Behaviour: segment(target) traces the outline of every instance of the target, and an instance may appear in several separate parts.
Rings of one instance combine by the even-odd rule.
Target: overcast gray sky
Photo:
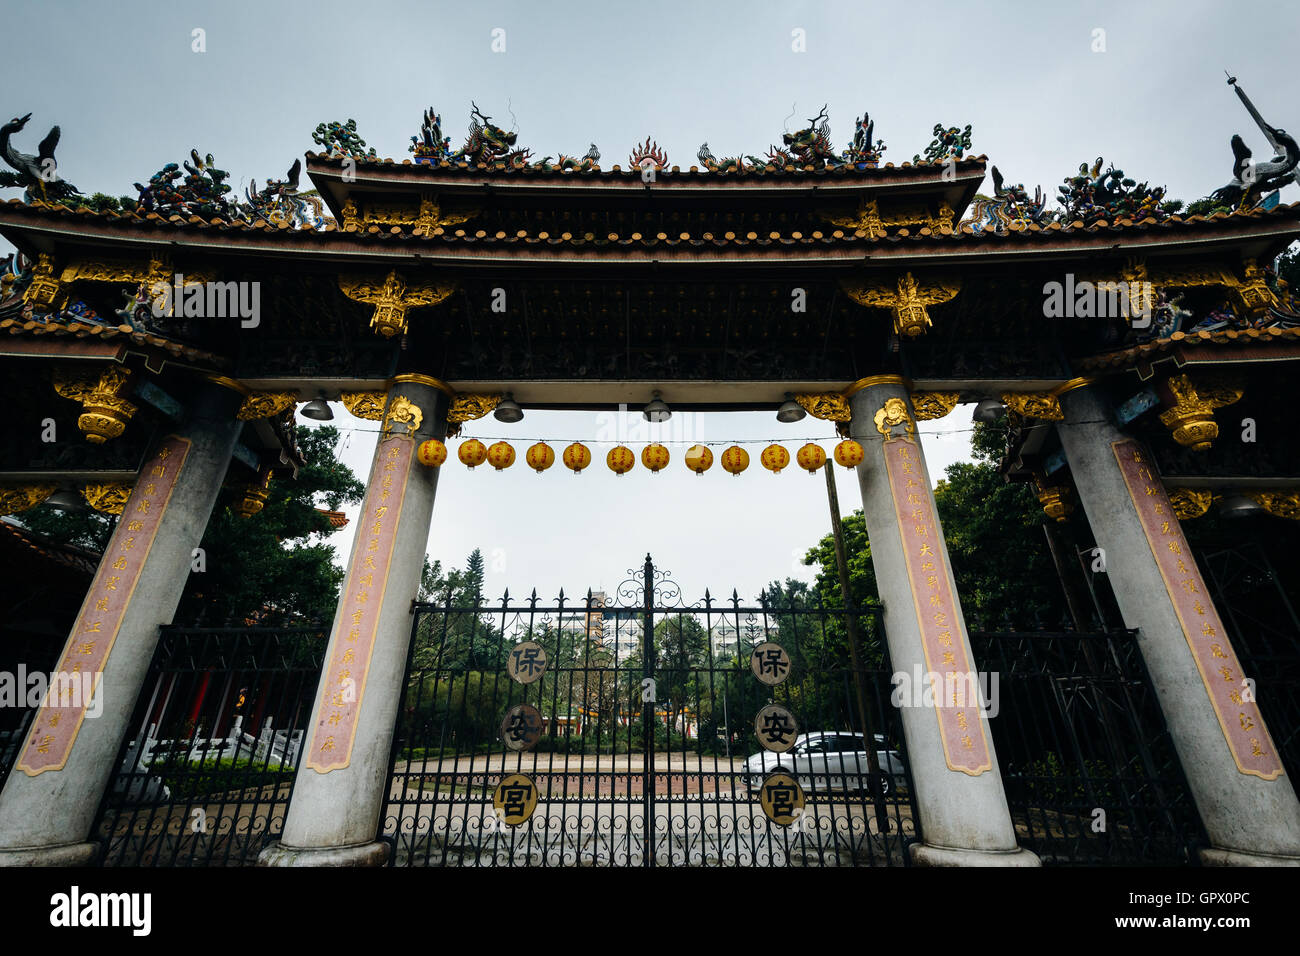
[[[50,1],[5,5],[4,115],[35,114],[17,145],[30,152],[49,127],[60,123],[59,172],[85,192],[123,193],[192,148],[211,153],[237,184],[283,174],[321,120],[356,118],[361,135],[384,156],[401,159],[426,107],[435,107],[458,147],[472,100],[538,155],[582,152],[595,141],[606,165],[623,164],[633,145],[650,135],[669,151],[669,163],[689,167],[706,139],[715,155],[758,154],[827,103],[836,147],[847,145],[855,117],[869,110],[895,164],[923,150],[935,124],[973,126],[973,152],[987,154],[1011,180],[1054,192],[1064,177],[1098,156],[1186,201],[1199,198],[1231,178],[1230,134],[1240,131],[1261,159],[1268,146],[1224,81],[1223,68],[1231,68],[1271,124],[1300,128],[1295,59],[1300,5],[1293,2],[898,3],[894,2],[599,3],[184,0],[170,3]],[[519,463],[502,474],[449,462],[440,481],[429,553],[455,566],[477,545],[487,558],[489,593],[613,588],[649,551],[697,598],[705,589],[751,597],[767,580],[809,574],[794,559],[829,528],[823,483],[793,467],[775,477],[757,465],[734,480],[717,466],[702,478],[685,472],[678,444],[668,473],[613,476],[602,464],[611,415],[531,412],[519,425],[479,422],[473,434],[510,437],[520,454],[536,438],[585,439],[598,459],[577,479],[559,465],[540,477]],[[835,441],[825,422],[780,426],[766,413],[689,416],[629,437],[636,448],[661,432],[676,440],[782,439],[792,452],[807,437]],[[925,446],[934,480],[969,447],[969,408],[929,427]],[[342,457],[364,478],[375,433],[339,408],[336,424],[351,429]],[[859,505],[853,474],[839,470],[844,512]],[[803,30],[806,51],[792,50],[794,30]],[[491,49],[496,29],[504,30],[505,52]],[[194,52],[194,30],[202,30],[205,52]],[[333,539],[345,555],[351,530]],[[1282,200],[1300,200],[1293,185]]]

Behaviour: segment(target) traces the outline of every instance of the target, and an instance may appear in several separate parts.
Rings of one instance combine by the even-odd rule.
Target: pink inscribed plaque
[[[1282,765],[1254,698],[1253,684],[1248,683],[1186,540],[1162,482],[1156,478],[1147,453],[1132,439],[1112,443],[1112,448],[1168,593],[1229,747],[1240,772],[1271,780],[1283,773]]]
[[[191,441],[174,436],[166,438],[142,469],[99,566],[33,724],[28,744],[15,766],[30,776],[64,769],[102,674],[106,663],[191,446]]]
[[[377,450],[343,588],[320,692],[321,696],[305,766],[323,774],[349,766],[370,663],[377,638],[379,621],[409,474],[414,457],[415,444],[409,437],[393,435],[381,439]]]
[[[978,677],[972,665],[960,621],[960,611],[949,581],[946,551],[934,513],[930,486],[918,445],[911,438],[891,437],[884,442],[883,451],[909,576],[909,581],[943,746],[948,768],[974,776],[992,769],[992,761],[983,723]]]

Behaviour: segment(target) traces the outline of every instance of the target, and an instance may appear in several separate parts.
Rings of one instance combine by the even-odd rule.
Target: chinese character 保
[[[544,667],[539,660],[540,652],[537,647],[528,647],[517,649],[512,653],[517,671],[522,672],[526,671],[529,677],[538,672]]]
[[[784,659],[783,652],[779,649],[768,649],[759,656],[760,671],[764,674],[781,675],[787,670],[789,665]]]

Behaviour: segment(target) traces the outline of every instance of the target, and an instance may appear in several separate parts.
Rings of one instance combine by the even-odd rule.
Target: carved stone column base
[[[1240,850],[1216,848],[1211,847],[1198,850],[1198,856],[1203,866],[1300,867],[1300,856],[1296,856],[1252,853]]]
[[[930,867],[1038,867],[1042,864],[1036,854],[1023,848],[991,851],[933,846],[918,842],[909,848],[912,865]]]
[[[378,867],[387,863],[391,848],[389,843],[377,841],[358,845],[332,847],[290,847],[278,841],[266,847],[259,855],[257,865],[263,867]]]
[[[12,847],[0,849],[0,867],[62,867],[87,866],[93,863],[100,849],[99,844],[90,842],[80,842],[46,846],[24,847]]]

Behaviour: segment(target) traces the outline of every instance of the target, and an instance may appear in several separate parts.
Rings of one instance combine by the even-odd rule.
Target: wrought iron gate
[[[686,604],[677,586],[647,558],[614,593],[543,605],[535,593],[524,603],[421,603],[415,605],[412,646],[392,756],[389,798],[378,836],[391,842],[396,865],[904,865],[917,828],[898,712],[890,706],[889,669],[876,609],[827,608],[808,593],[771,591],[749,606],[737,597]],[[847,645],[850,622],[863,634],[863,664],[853,668]]]
[[[262,848],[280,835],[288,805],[305,726],[309,719],[328,634],[321,628],[165,628],[162,635],[110,784],[104,796],[93,835],[102,843],[101,863],[112,866],[237,866],[254,864]]]

